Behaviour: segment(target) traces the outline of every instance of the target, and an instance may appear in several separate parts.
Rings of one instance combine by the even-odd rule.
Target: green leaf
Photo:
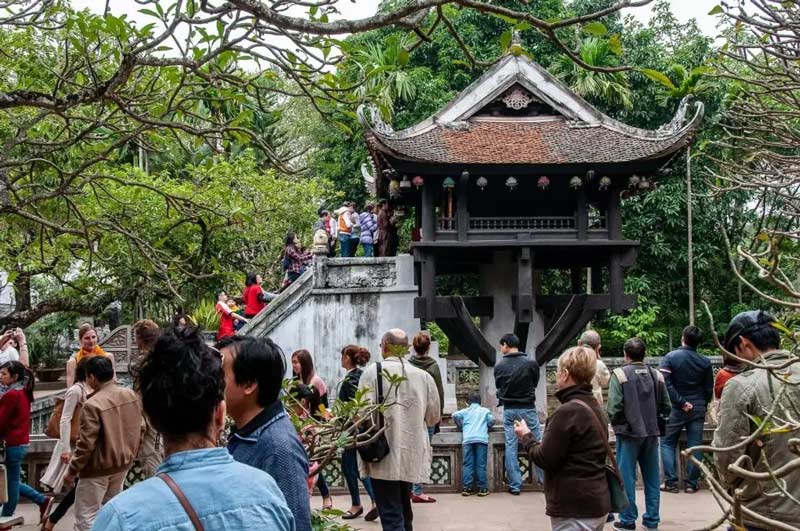
[[[623,52],[623,48],[621,40],[619,34],[615,34],[610,37],[608,42],[609,48],[614,54],[620,56]]]
[[[608,31],[605,25],[597,21],[593,21],[583,26],[582,29],[586,33],[597,36],[602,36],[607,35]]]
[[[503,32],[500,37],[500,41],[501,49],[506,50],[509,46],[512,39],[512,33],[510,29]]]
[[[146,15],[158,18],[160,18],[157,12],[154,11],[150,9],[140,9],[139,12]]]
[[[316,5],[312,5],[309,9],[309,15],[312,17],[316,16],[316,14],[318,11],[318,6]]]
[[[724,13],[723,9],[721,5],[716,5],[709,11],[708,15],[711,16],[719,15]]]
[[[668,88],[672,90],[676,90],[675,86],[669,78],[663,73],[659,71],[652,69],[638,69],[639,73],[640,72],[650,79],[659,83]]]
[[[410,56],[409,52],[403,48],[401,48],[398,52],[398,56],[397,60],[399,65],[401,66],[405,66],[409,63]]]
[[[527,21],[523,21],[517,24],[516,24],[514,29],[517,31],[524,31],[532,29],[533,26],[528,22]]]

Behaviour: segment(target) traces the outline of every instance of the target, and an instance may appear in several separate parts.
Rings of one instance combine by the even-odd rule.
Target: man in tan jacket
[[[76,477],[80,478],[76,489],[75,506],[75,531],[89,531],[102,505],[121,491],[125,477],[137,454],[144,426],[140,401],[133,391],[119,385],[113,380],[114,371],[110,358],[97,356],[87,362],[87,384],[95,391],[86,401],[81,411],[80,434],[63,483],[68,489],[74,482]]]
[[[410,499],[412,484],[428,482],[430,478],[432,454],[427,428],[440,422],[441,413],[439,395],[433,378],[426,372],[402,360],[409,350],[408,336],[403,330],[393,329],[384,334],[381,344],[383,359],[381,363],[382,374],[400,375],[406,378],[392,389],[388,380],[383,375],[383,387],[387,408],[385,414],[386,435],[390,451],[382,460],[376,463],[361,462],[362,476],[371,478],[383,531],[411,531],[413,516]],[[376,401],[377,377],[377,363],[365,368],[358,387],[369,389],[372,400]]]

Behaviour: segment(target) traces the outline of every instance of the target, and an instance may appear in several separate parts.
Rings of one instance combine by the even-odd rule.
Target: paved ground
[[[497,493],[484,498],[466,498],[454,494],[438,495],[439,503],[427,505],[415,505],[415,528],[419,531],[460,531],[473,529],[483,531],[546,531],[550,530],[549,521],[544,513],[544,496],[540,493],[524,493],[518,497]],[[661,504],[662,523],[660,527],[661,531],[686,531],[703,528],[711,523],[721,514],[711,495],[706,490],[694,495],[680,494],[663,494]],[[20,512],[30,524],[38,518],[38,511],[32,504],[23,504]],[[360,519],[350,522],[357,528],[364,531],[380,531],[379,522],[369,523]],[[63,531],[71,531],[73,523],[71,510],[56,529]],[[334,502],[338,509],[347,510],[348,496],[335,496]],[[29,525],[17,528],[21,531],[34,531],[38,526]],[[315,496],[312,503],[315,508],[321,506],[321,500]],[[643,507],[642,492],[638,492],[639,508]]]

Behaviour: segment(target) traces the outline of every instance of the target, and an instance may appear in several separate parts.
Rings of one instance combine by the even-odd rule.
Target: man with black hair
[[[776,522],[800,528],[800,511],[795,500],[800,499],[800,469],[796,468],[779,480],[780,487],[772,477],[773,473],[796,459],[790,440],[797,437],[796,432],[774,429],[768,433],[762,432],[755,440],[744,446],[740,444],[760,428],[753,419],[764,419],[771,413],[770,425],[775,429],[797,418],[797,406],[800,402],[800,363],[794,362],[792,354],[780,348],[781,338],[776,319],[764,311],[748,311],[736,315],[730,323],[724,339],[725,350],[746,361],[748,368],[728,381],[721,399],[719,421],[712,443],[715,448],[734,448],[729,451],[714,453],[715,465],[725,486],[732,489],[741,489],[743,506],[755,513]],[[729,470],[729,466],[746,454],[750,457],[754,472],[760,474],[761,480],[744,480]],[[743,511],[743,521],[748,531],[776,528],[769,523],[756,519],[747,511]]]
[[[638,511],[635,500],[636,468],[638,463],[640,469],[645,492],[645,512],[641,521],[647,530],[657,530],[660,521],[659,510],[660,503],[659,442],[659,416],[666,416],[672,408],[662,373],[645,365],[646,345],[640,338],[635,337],[626,341],[623,346],[626,365],[613,371],[609,384],[608,415],[616,435],[617,460],[630,504],[619,515],[619,521],[614,523],[614,530],[635,530]]]
[[[284,495],[288,506],[293,514],[297,531],[311,531],[310,503],[307,482],[309,467],[306,453],[288,416],[279,397],[286,368],[283,352],[271,339],[245,336],[233,336],[222,341],[216,345],[224,357],[225,395],[228,413],[235,422],[236,429],[229,438],[228,449],[235,460],[267,472],[274,478]]]
[[[540,372],[538,363],[519,350],[520,341],[515,334],[506,334],[500,340],[500,347],[503,357],[496,365],[494,371],[495,383],[499,405],[504,407],[503,420],[505,439],[505,466],[510,495],[519,495],[522,485],[521,473],[517,456],[519,442],[514,429],[516,421],[524,420],[534,435],[537,441],[541,441],[542,432],[535,404],[535,394]],[[536,467],[537,478],[543,483],[543,472]]]
[[[121,491],[125,477],[137,454],[144,429],[141,404],[137,396],[133,391],[118,384],[113,380],[114,370],[111,360],[104,356],[94,356],[86,362],[86,384],[94,390],[81,409],[79,438],[63,481],[66,488],[70,489],[76,477],[80,477],[75,494],[75,531],[89,531],[102,506]]]
[[[669,353],[663,357],[659,369],[663,376],[668,390],[672,408],[667,424],[665,436],[661,440],[661,456],[665,480],[661,491],[675,493],[679,492],[678,479],[676,471],[676,448],[681,431],[686,430],[688,447],[696,446],[702,443],[703,428],[708,405],[713,397],[714,376],[710,360],[696,350],[703,337],[702,331],[698,327],[691,325],[684,328],[682,335],[680,348]],[[684,481],[684,491],[692,494],[698,490],[700,470],[690,462],[687,466],[687,476]]]
[[[294,531],[293,517],[275,480],[264,472],[236,462],[226,449],[217,447],[217,440],[225,425],[224,378],[220,353],[208,347],[196,329],[188,329],[179,334],[171,330],[161,335],[150,353],[141,362],[135,374],[135,387],[141,395],[144,409],[153,425],[163,436],[166,460],[157,468],[157,476],[135,485],[110,501],[100,513],[93,529],[97,531],[157,531],[171,529],[203,529],[219,531],[267,530],[274,531]]]

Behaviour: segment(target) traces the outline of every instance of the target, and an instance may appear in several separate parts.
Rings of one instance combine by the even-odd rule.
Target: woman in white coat
[[[73,418],[80,415],[80,411],[87,397],[93,390],[85,383],[86,377],[86,363],[91,358],[86,358],[76,365],[75,376],[75,383],[66,391],[63,408],[59,424],[60,436],[52,454],[48,467],[40,482],[44,486],[48,488],[54,493],[59,493],[62,489],[64,474],[67,470],[78,435],[77,430],[72,430]],[[75,487],[74,485],[58,506],[42,525],[42,530],[47,531],[53,530],[56,524],[73,504],[75,497]]]

